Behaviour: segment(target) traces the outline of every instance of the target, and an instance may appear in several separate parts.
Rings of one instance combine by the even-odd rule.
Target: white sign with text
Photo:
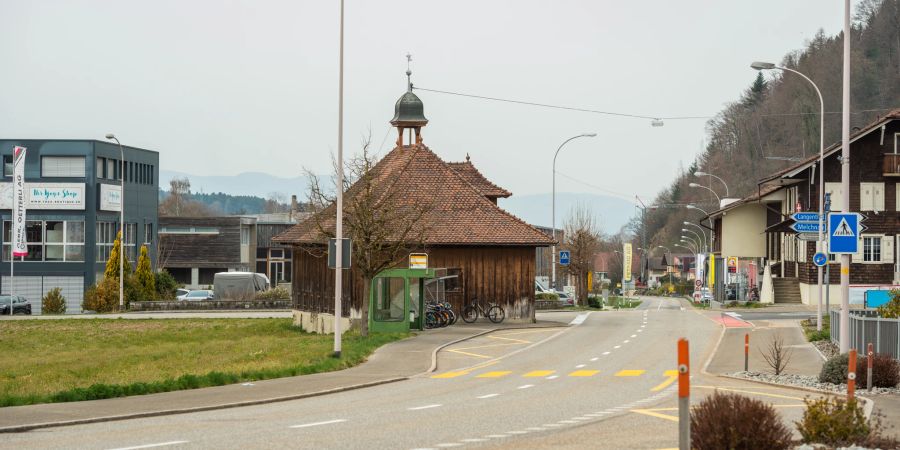
[[[33,183],[25,182],[26,209],[49,210],[85,210],[85,183]],[[0,209],[12,209],[13,203],[13,183],[0,183]]]
[[[118,212],[121,211],[122,199],[121,190],[121,186],[105,184],[100,184],[100,205],[99,209],[105,211],[114,211]]]

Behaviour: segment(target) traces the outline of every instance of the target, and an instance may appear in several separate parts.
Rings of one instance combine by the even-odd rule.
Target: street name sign
[[[857,213],[829,213],[828,218],[828,247],[831,254],[853,254],[858,252],[860,225],[860,215]]]
[[[827,259],[828,259],[826,254],[822,252],[817,252],[813,257],[813,261],[816,266],[821,267],[825,266],[827,263]]]
[[[559,254],[559,263],[562,265],[568,265],[570,262],[570,251],[560,251]]]
[[[819,239],[818,234],[816,233],[797,233],[796,238],[802,241],[818,241]]]
[[[797,222],[815,222],[815,223],[819,222],[821,216],[815,212],[798,212],[791,215],[792,219]]]
[[[790,227],[793,231],[800,233],[818,233],[820,224],[817,222],[794,222]]]

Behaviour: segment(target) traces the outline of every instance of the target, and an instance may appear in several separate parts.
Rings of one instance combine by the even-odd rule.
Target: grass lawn
[[[817,327],[814,321],[810,319],[802,320],[801,323],[804,333],[808,341],[812,342],[824,340],[828,340],[831,338],[830,331],[830,315],[826,314],[823,319],[822,324],[822,330],[818,332]]]
[[[331,358],[333,336],[304,333],[286,319],[159,319],[137,320],[125,319],[4,321],[0,327],[0,406],[98,399],[195,388],[337,370],[359,364],[379,346],[403,338],[404,334],[372,334],[366,340],[354,334],[344,334],[342,359]]]

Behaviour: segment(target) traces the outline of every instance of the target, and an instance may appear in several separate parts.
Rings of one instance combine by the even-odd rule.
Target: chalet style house
[[[428,266],[439,270],[453,281],[446,285],[446,298],[457,312],[472,299],[497,303],[506,310],[506,321],[534,321],[534,285],[537,248],[550,246],[553,241],[549,236],[497,206],[497,198],[509,197],[511,193],[486,179],[475,167],[468,156],[463,163],[446,163],[422,142],[421,129],[428,122],[423,113],[423,103],[413,92],[410,83],[408,91],[397,101],[392,123],[398,130],[397,146],[372,167],[370,174],[376,188],[389,185],[401,195],[390,196],[391,208],[405,208],[419,204],[431,205],[417,226],[422,227],[421,251],[428,254]],[[302,249],[317,246],[324,249],[327,240],[321,229],[334,230],[335,210],[334,205],[272,239],[295,248],[292,254],[292,296],[295,318],[308,330],[328,331],[327,321],[333,320],[334,302],[334,275],[324,256]],[[360,319],[364,281],[358,271],[351,267],[344,275],[342,309],[348,325]],[[355,185],[346,190],[344,204],[358,192]],[[397,269],[408,267],[406,258],[396,264]]]
[[[714,225],[717,259],[737,257],[761,264],[760,294],[763,301],[817,303],[817,268],[812,262],[816,242],[803,240],[790,227],[793,223],[790,215],[798,211],[818,211],[818,154],[804,161],[761,180],[757,193],[710,214]],[[862,306],[867,291],[887,289],[900,285],[900,260],[895,249],[900,242],[900,109],[896,109],[853,133],[850,140],[850,191],[845,193],[841,188],[841,144],[837,143],[825,149],[824,191],[830,195],[830,211],[839,211],[845,194],[850,196],[850,212],[859,212],[865,217],[859,243],[859,252],[852,256],[850,274],[850,303]],[[829,256],[829,294],[833,304],[839,301],[840,268],[839,258]]]

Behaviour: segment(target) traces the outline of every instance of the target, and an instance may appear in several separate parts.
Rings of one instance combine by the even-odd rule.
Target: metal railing
[[[877,317],[877,313],[873,311],[850,311],[850,348],[856,349],[861,354],[865,354],[867,343],[873,343],[875,353],[883,353],[891,355],[894,359],[900,359],[900,319],[889,319]],[[840,312],[834,309],[830,314],[830,323],[831,339],[835,344],[839,344],[838,340],[840,329]]]

